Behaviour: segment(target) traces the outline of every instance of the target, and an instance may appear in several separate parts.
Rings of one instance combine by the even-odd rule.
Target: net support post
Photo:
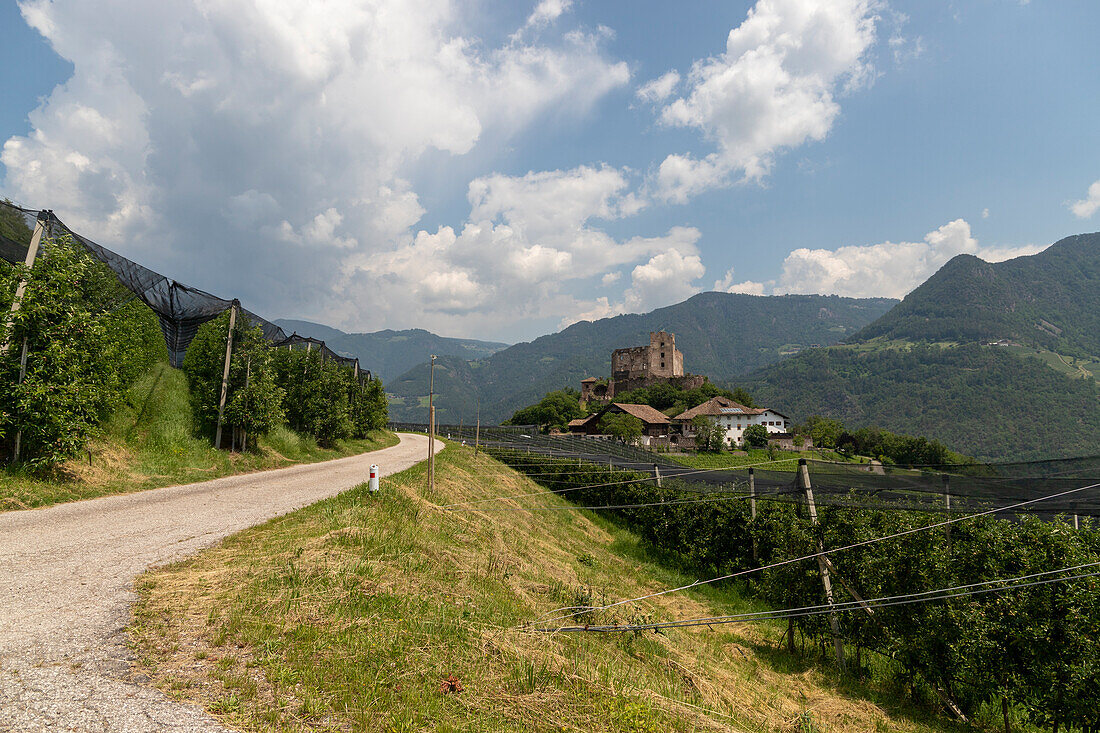
[[[951,516],[951,499],[949,478],[948,474],[943,474],[942,478],[943,494],[945,502],[945,507],[949,520]],[[950,548],[951,542],[951,531],[952,527],[949,523],[945,528],[945,534],[949,549]]]
[[[827,604],[830,608],[829,620],[833,638],[837,664],[838,668],[842,674],[846,673],[846,661],[843,642],[840,633],[839,622],[835,608],[835,604],[829,568],[824,555],[818,555],[819,569],[825,592]],[[806,496],[811,522],[815,527],[819,525],[806,459],[802,458],[799,462],[799,469],[798,480]],[[819,537],[817,545],[819,554],[824,552],[823,540]]]
[[[756,494],[755,483],[754,468],[750,467],[748,471],[749,496],[750,508],[750,519],[755,522],[757,515]],[[754,563],[758,561],[758,545],[754,528],[752,536],[752,556]]]
[[[14,329],[10,327],[16,314],[19,310],[29,281],[24,276],[18,285],[8,314],[5,321],[5,335],[3,343],[0,347],[0,354],[6,353],[10,349],[11,341]],[[47,213],[43,210],[38,216],[28,248],[25,260],[25,264],[28,269],[33,268],[45,228]]]
[[[216,449],[220,449],[225,405],[227,396],[228,379],[230,370],[233,339],[233,335],[239,302],[235,299],[231,306],[225,359],[221,384],[215,439],[214,445]]]

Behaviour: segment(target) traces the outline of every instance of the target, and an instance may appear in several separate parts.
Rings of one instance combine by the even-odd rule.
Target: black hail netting
[[[361,379],[370,380],[371,374],[369,370],[363,371],[359,369],[359,358],[342,356],[328,347],[324,341],[299,335],[295,332],[278,340],[268,337],[273,343],[273,348],[286,348],[290,350],[300,350],[320,353],[322,360],[331,360],[346,366],[356,368]]]
[[[18,207],[6,202],[0,202],[0,258],[12,263],[24,263],[33,230],[37,220],[41,220],[46,228],[46,236],[68,235],[114,272],[122,285],[132,292],[157,314],[169,354],[171,364],[177,368],[181,366],[188,347],[200,326],[216,317],[231,307],[235,301],[224,299],[170,279],[120,255],[71,230],[50,211],[38,212]],[[261,329],[265,338],[277,345],[284,345],[289,340],[282,328],[242,308],[240,312]],[[327,353],[342,363],[357,364],[357,360],[339,356],[327,349]]]
[[[959,513],[1007,506],[1100,482],[1100,456],[1020,463],[899,467],[807,460],[815,500],[819,505],[874,509],[948,512],[946,495],[951,496],[951,510]],[[518,450],[544,457],[585,462],[652,474],[655,466],[663,479],[676,479],[685,490],[703,492],[724,492],[745,493],[749,475],[747,467],[706,471],[677,464],[662,455],[622,444],[618,441],[568,435],[542,436],[536,426],[481,426],[479,443],[487,449]],[[796,459],[753,467],[753,479],[759,499],[798,502]],[[1100,487],[1027,506],[1019,511],[1049,517],[1060,515],[1100,517]],[[473,444],[475,425],[438,425],[437,435]],[[425,424],[391,423],[391,429],[426,432]]]

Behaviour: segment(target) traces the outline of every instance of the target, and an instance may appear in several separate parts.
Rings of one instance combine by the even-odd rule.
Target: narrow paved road
[[[400,445],[343,459],[32,510],[0,514],[0,731],[79,731],[84,732],[221,731],[225,729],[196,707],[174,703],[158,691],[125,681],[130,656],[125,643],[135,578],[149,567],[176,560],[215,544],[230,534],[333,495],[366,481],[371,463],[379,464],[382,477],[402,470],[427,457],[427,437],[402,433]]]

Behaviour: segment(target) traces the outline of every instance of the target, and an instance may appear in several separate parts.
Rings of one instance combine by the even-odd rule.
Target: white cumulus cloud
[[[697,290],[689,283],[702,275],[702,265],[696,245],[700,233],[694,228],[674,227],[660,237],[613,238],[600,224],[635,214],[641,205],[633,191],[630,171],[606,166],[580,166],[574,169],[532,172],[520,177],[495,174],[475,179],[468,188],[470,215],[460,230],[442,226],[435,232],[420,231],[411,241],[387,253],[357,259],[346,268],[347,290],[355,294],[348,305],[360,312],[378,308],[384,303],[401,303],[401,317],[412,323],[427,317],[457,324],[476,308],[482,321],[496,326],[523,318],[554,318],[567,314],[566,322],[623,308],[638,309],[675,302]],[[613,306],[606,299],[588,300],[581,295],[585,285],[598,276],[604,288],[615,284],[621,267],[634,267],[623,301]]]
[[[629,68],[603,51],[604,31],[555,30],[548,25],[569,9],[569,0],[541,0],[528,21],[543,27],[537,42],[511,36],[495,47],[469,35],[461,7],[447,0],[334,0],[325,3],[275,0],[86,3],[79,0],[26,0],[20,6],[26,18],[75,69],[29,116],[31,132],[5,141],[0,157],[7,170],[1,193],[30,205],[53,208],[74,229],[185,282],[243,301],[259,313],[333,319],[337,325],[381,326],[394,314],[408,326],[409,296],[370,300],[373,311],[355,311],[353,304],[363,297],[347,288],[380,289],[353,277],[360,263],[470,247],[412,236],[424,210],[409,177],[424,154],[465,155],[481,146],[497,147],[546,116],[581,116],[610,91],[630,83]],[[439,271],[416,286],[428,307],[455,313],[483,296],[479,288],[494,277],[471,258],[468,268]],[[500,266],[521,272],[569,270],[578,254],[523,232]],[[507,240],[508,216],[497,211],[501,222],[484,233],[492,241]],[[621,216],[640,204],[620,194],[608,216]],[[533,212],[519,223],[537,232],[545,215]]]
[[[1069,205],[1070,209],[1077,217],[1082,219],[1089,218],[1095,214],[1100,208],[1100,179],[1091,184],[1084,199],[1072,202]]]
[[[736,293],[756,295],[764,295],[766,288],[765,283],[748,280],[737,282],[735,276],[735,270],[731,267],[721,279],[715,282],[714,286],[714,290],[720,292]]]
[[[992,263],[1041,251],[1043,247],[1029,245],[1013,247],[982,247],[973,235],[969,224],[964,219],[956,219],[930,232],[919,242],[884,242],[876,244],[843,246],[834,250],[800,248],[791,252],[784,261],[775,293],[811,293],[834,294],[853,297],[902,297],[930,276],[954,256],[969,253]]]
[[[876,39],[877,0],[759,0],[740,26],[730,31],[724,53],[696,62],[687,78],[689,93],[664,105],[659,116],[665,125],[698,129],[718,150],[700,159],[684,154],[671,154],[660,164],[656,178],[656,195],[666,200],[681,203],[700,191],[725,184],[737,173],[747,179],[760,179],[770,171],[776,152],[826,137],[840,111],[836,96],[865,82],[873,74],[867,56]],[[646,85],[642,88],[655,95],[663,87]]]

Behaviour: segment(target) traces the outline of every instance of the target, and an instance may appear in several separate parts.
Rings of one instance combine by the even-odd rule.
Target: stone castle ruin
[[[670,383],[685,389],[691,389],[702,386],[706,381],[705,376],[685,374],[683,355],[675,346],[675,335],[666,331],[650,332],[650,343],[646,346],[615,349],[611,354],[611,380],[590,377],[581,381],[581,402],[609,403],[615,395],[639,388],[652,386],[659,383]]]

